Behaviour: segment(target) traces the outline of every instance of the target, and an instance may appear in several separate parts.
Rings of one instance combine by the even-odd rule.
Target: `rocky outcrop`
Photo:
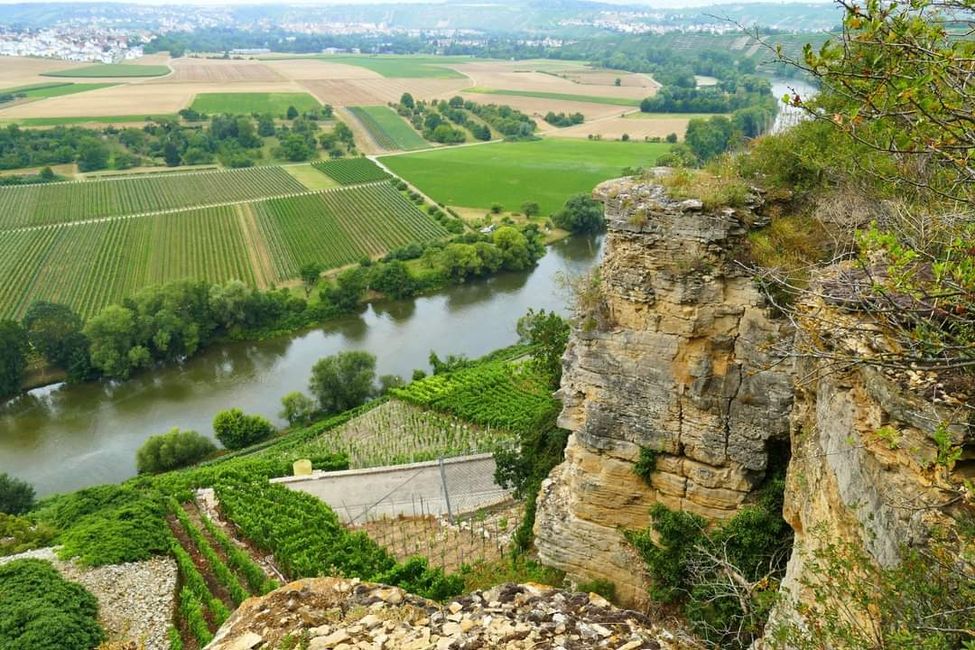
[[[766,475],[771,448],[787,439],[793,395],[791,365],[773,355],[774,344],[789,340],[793,334],[784,321],[773,319],[753,282],[732,259],[751,226],[759,222],[757,195],[746,208],[705,209],[698,200],[672,201],[658,184],[624,180],[604,183],[594,193],[605,203],[609,232],[596,297],[587,296],[587,306],[596,313],[582,315],[568,347],[560,396],[564,405],[559,424],[572,431],[564,463],[554,470],[539,495],[535,533],[540,559],[580,581],[598,578],[613,581],[623,602],[636,606],[644,600],[647,585],[638,561],[620,531],[647,527],[649,507],[656,502],[718,520],[732,516]],[[649,486],[633,472],[642,447],[656,452],[656,465]]]
[[[296,640],[309,650],[473,650],[477,648],[563,648],[567,650],[610,648],[617,650],[662,650],[688,647],[673,635],[655,626],[647,617],[636,612],[617,609],[595,594],[571,593],[538,585],[505,584],[483,592],[475,592],[445,606],[406,593],[400,589],[336,578],[321,578],[296,581],[260,598],[248,599],[224,624],[206,650],[244,650],[279,647],[284,639]]]

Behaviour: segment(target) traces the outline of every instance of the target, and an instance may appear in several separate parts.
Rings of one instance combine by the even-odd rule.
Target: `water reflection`
[[[602,248],[599,241],[579,238],[555,244],[533,272],[507,274],[448,289],[434,295],[370,305],[362,313],[329,322],[320,328],[291,337],[220,345],[181,365],[156,369],[125,383],[98,383],[42,389],[17,398],[0,409],[0,472],[9,472],[33,482],[40,494],[70,490],[101,482],[121,480],[134,474],[134,453],[145,438],[175,426],[211,434],[211,419],[218,410],[234,406],[262,414],[277,422],[281,396],[293,390],[305,390],[312,365],[320,358],[347,349],[367,350],[377,356],[377,373],[409,377],[415,368],[428,369],[428,353],[478,356],[516,341],[516,320],[530,307],[566,311],[567,293],[559,287],[561,275],[583,273],[594,264]]]

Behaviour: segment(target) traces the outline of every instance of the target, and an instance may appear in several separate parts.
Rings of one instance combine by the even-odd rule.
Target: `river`
[[[123,383],[101,382],[38,389],[0,406],[0,470],[33,483],[39,495],[69,491],[100,483],[121,481],[135,474],[135,452],[147,437],[177,427],[212,435],[211,420],[219,410],[236,406],[268,417],[279,424],[280,397],[293,390],[305,390],[312,365],[320,358],[345,350],[365,350],[377,356],[377,373],[409,377],[416,368],[428,369],[428,353],[479,356],[517,341],[516,320],[531,307],[567,312],[569,297],[561,278],[589,270],[600,257],[603,240],[578,237],[553,244],[534,270],[522,273],[508,273],[410,300],[374,302],[363,313],[334,320],[317,329],[268,341],[219,344],[183,364],[154,369]]]

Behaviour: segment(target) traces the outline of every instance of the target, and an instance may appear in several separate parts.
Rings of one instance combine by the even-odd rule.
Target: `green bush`
[[[38,560],[19,560],[0,567],[0,648],[7,650],[90,650],[99,646],[106,636],[97,621],[98,605],[96,599],[82,586],[64,580],[50,563]]]
[[[240,449],[262,441],[272,436],[275,430],[269,421],[261,416],[244,414],[238,407],[222,411],[215,416],[213,423],[213,427],[217,438],[226,448],[231,450]]]
[[[0,513],[16,515],[22,514],[30,510],[34,506],[35,491],[29,483],[2,473],[0,477]]]
[[[137,467],[139,473],[156,473],[168,471],[193,464],[205,458],[216,450],[215,445],[207,438],[194,431],[181,431],[177,428],[173,428],[167,433],[150,437],[140,448],[137,453]]]
[[[641,447],[638,459],[633,469],[634,473],[644,481],[647,485],[651,485],[651,480],[652,474],[655,469],[658,456],[658,452],[654,450],[645,447]]]
[[[49,545],[55,536],[55,530],[46,524],[37,524],[26,518],[0,513],[0,556],[10,555]]]
[[[605,222],[602,205],[586,194],[579,194],[567,200],[562,209],[552,215],[552,221],[557,227],[573,233],[594,233],[603,231],[605,227]]]

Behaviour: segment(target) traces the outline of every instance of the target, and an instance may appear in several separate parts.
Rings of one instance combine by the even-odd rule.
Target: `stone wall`
[[[572,431],[564,463],[555,469],[541,490],[535,534],[541,560],[578,580],[605,579],[615,582],[619,596],[628,606],[644,603],[647,583],[640,562],[622,538],[621,530],[647,527],[649,506],[657,502],[715,519],[731,517],[765,476],[771,444],[788,439],[793,390],[791,364],[772,355],[774,345],[792,338],[786,322],[772,318],[754,284],[730,258],[751,226],[760,220],[754,210],[760,200],[757,196],[747,208],[706,210],[698,200],[671,201],[659,185],[622,179],[598,186],[595,195],[605,202],[609,231],[601,278],[602,305],[597,319],[580,318],[567,350],[560,396],[564,405],[559,424]],[[650,486],[633,472],[642,446],[659,453]]]

